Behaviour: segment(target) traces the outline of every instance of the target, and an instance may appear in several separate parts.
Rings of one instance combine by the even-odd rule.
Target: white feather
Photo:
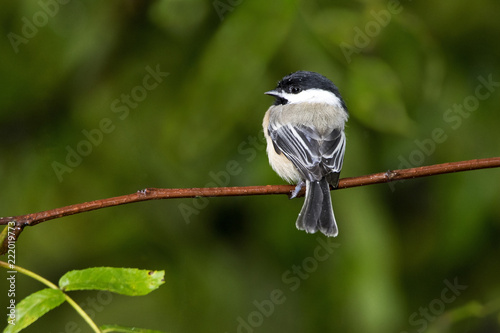
[[[333,93],[329,91],[321,89],[308,89],[296,94],[294,94],[283,92],[278,93],[279,96],[287,100],[290,104],[307,103],[322,103],[331,105],[339,107],[343,107],[340,98]]]

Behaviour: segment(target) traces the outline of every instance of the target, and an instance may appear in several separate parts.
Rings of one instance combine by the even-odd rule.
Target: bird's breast
[[[274,125],[284,125],[289,124],[299,126],[306,126],[314,128],[318,131],[318,134],[323,135],[329,134],[334,128],[344,128],[344,124],[347,120],[347,113],[340,108],[332,105],[321,103],[298,103],[296,104],[274,105],[269,108],[269,122]]]

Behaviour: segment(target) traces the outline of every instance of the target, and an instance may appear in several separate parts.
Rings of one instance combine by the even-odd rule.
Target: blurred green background
[[[342,177],[350,177],[394,169],[487,157],[499,156],[500,92],[500,2],[493,0],[461,1],[409,1],[243,0],[83,1],[4,1],[0,6],[0,182],[0,216],[20,215],[87,201],[131,193],[147,187],[165,188],[283,184],[269,166],[262,141],[261,120],[272,99],[265,95],[284,75],[297,70],[317,71],[336,82],[352,115],[346,128],[348,141]],[[56,282],[66,271],[96,266],[132,267],[166,270],[166,284],[148,296],[132,297],[85,292],[72,293],[98,324],[119,324],[175,332],[500,332],[500,169],[488,169],[331,192],[340,233],[335,240],[298,231],[294,224],[303,199],[289,200],[284,196],[237,197],[151,201],[121,206],[50,221],[25,230],[16,246],[16,263]],[[66,303],[30,326],[25,332],[90,332],[88,327]],[[37,282],[18,274],[16,301],[43,287]],[[0,280],[2,310],[7,304],[6,279]]]

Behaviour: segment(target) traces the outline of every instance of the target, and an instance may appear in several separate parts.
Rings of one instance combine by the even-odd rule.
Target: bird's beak
[[[281,93],[275,90],[270,90],[272,91],[265,92],[264,94],[276,97],[280,97],[281,95]]]

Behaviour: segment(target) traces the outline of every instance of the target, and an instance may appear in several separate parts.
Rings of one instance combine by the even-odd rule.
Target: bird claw
[[[293,190],[289,196],[289,199],[293,199],[296,198],[299,193],[304,185],[305,185],[305,183],[304,181],[300,181],[296,186],[294,190]]]

